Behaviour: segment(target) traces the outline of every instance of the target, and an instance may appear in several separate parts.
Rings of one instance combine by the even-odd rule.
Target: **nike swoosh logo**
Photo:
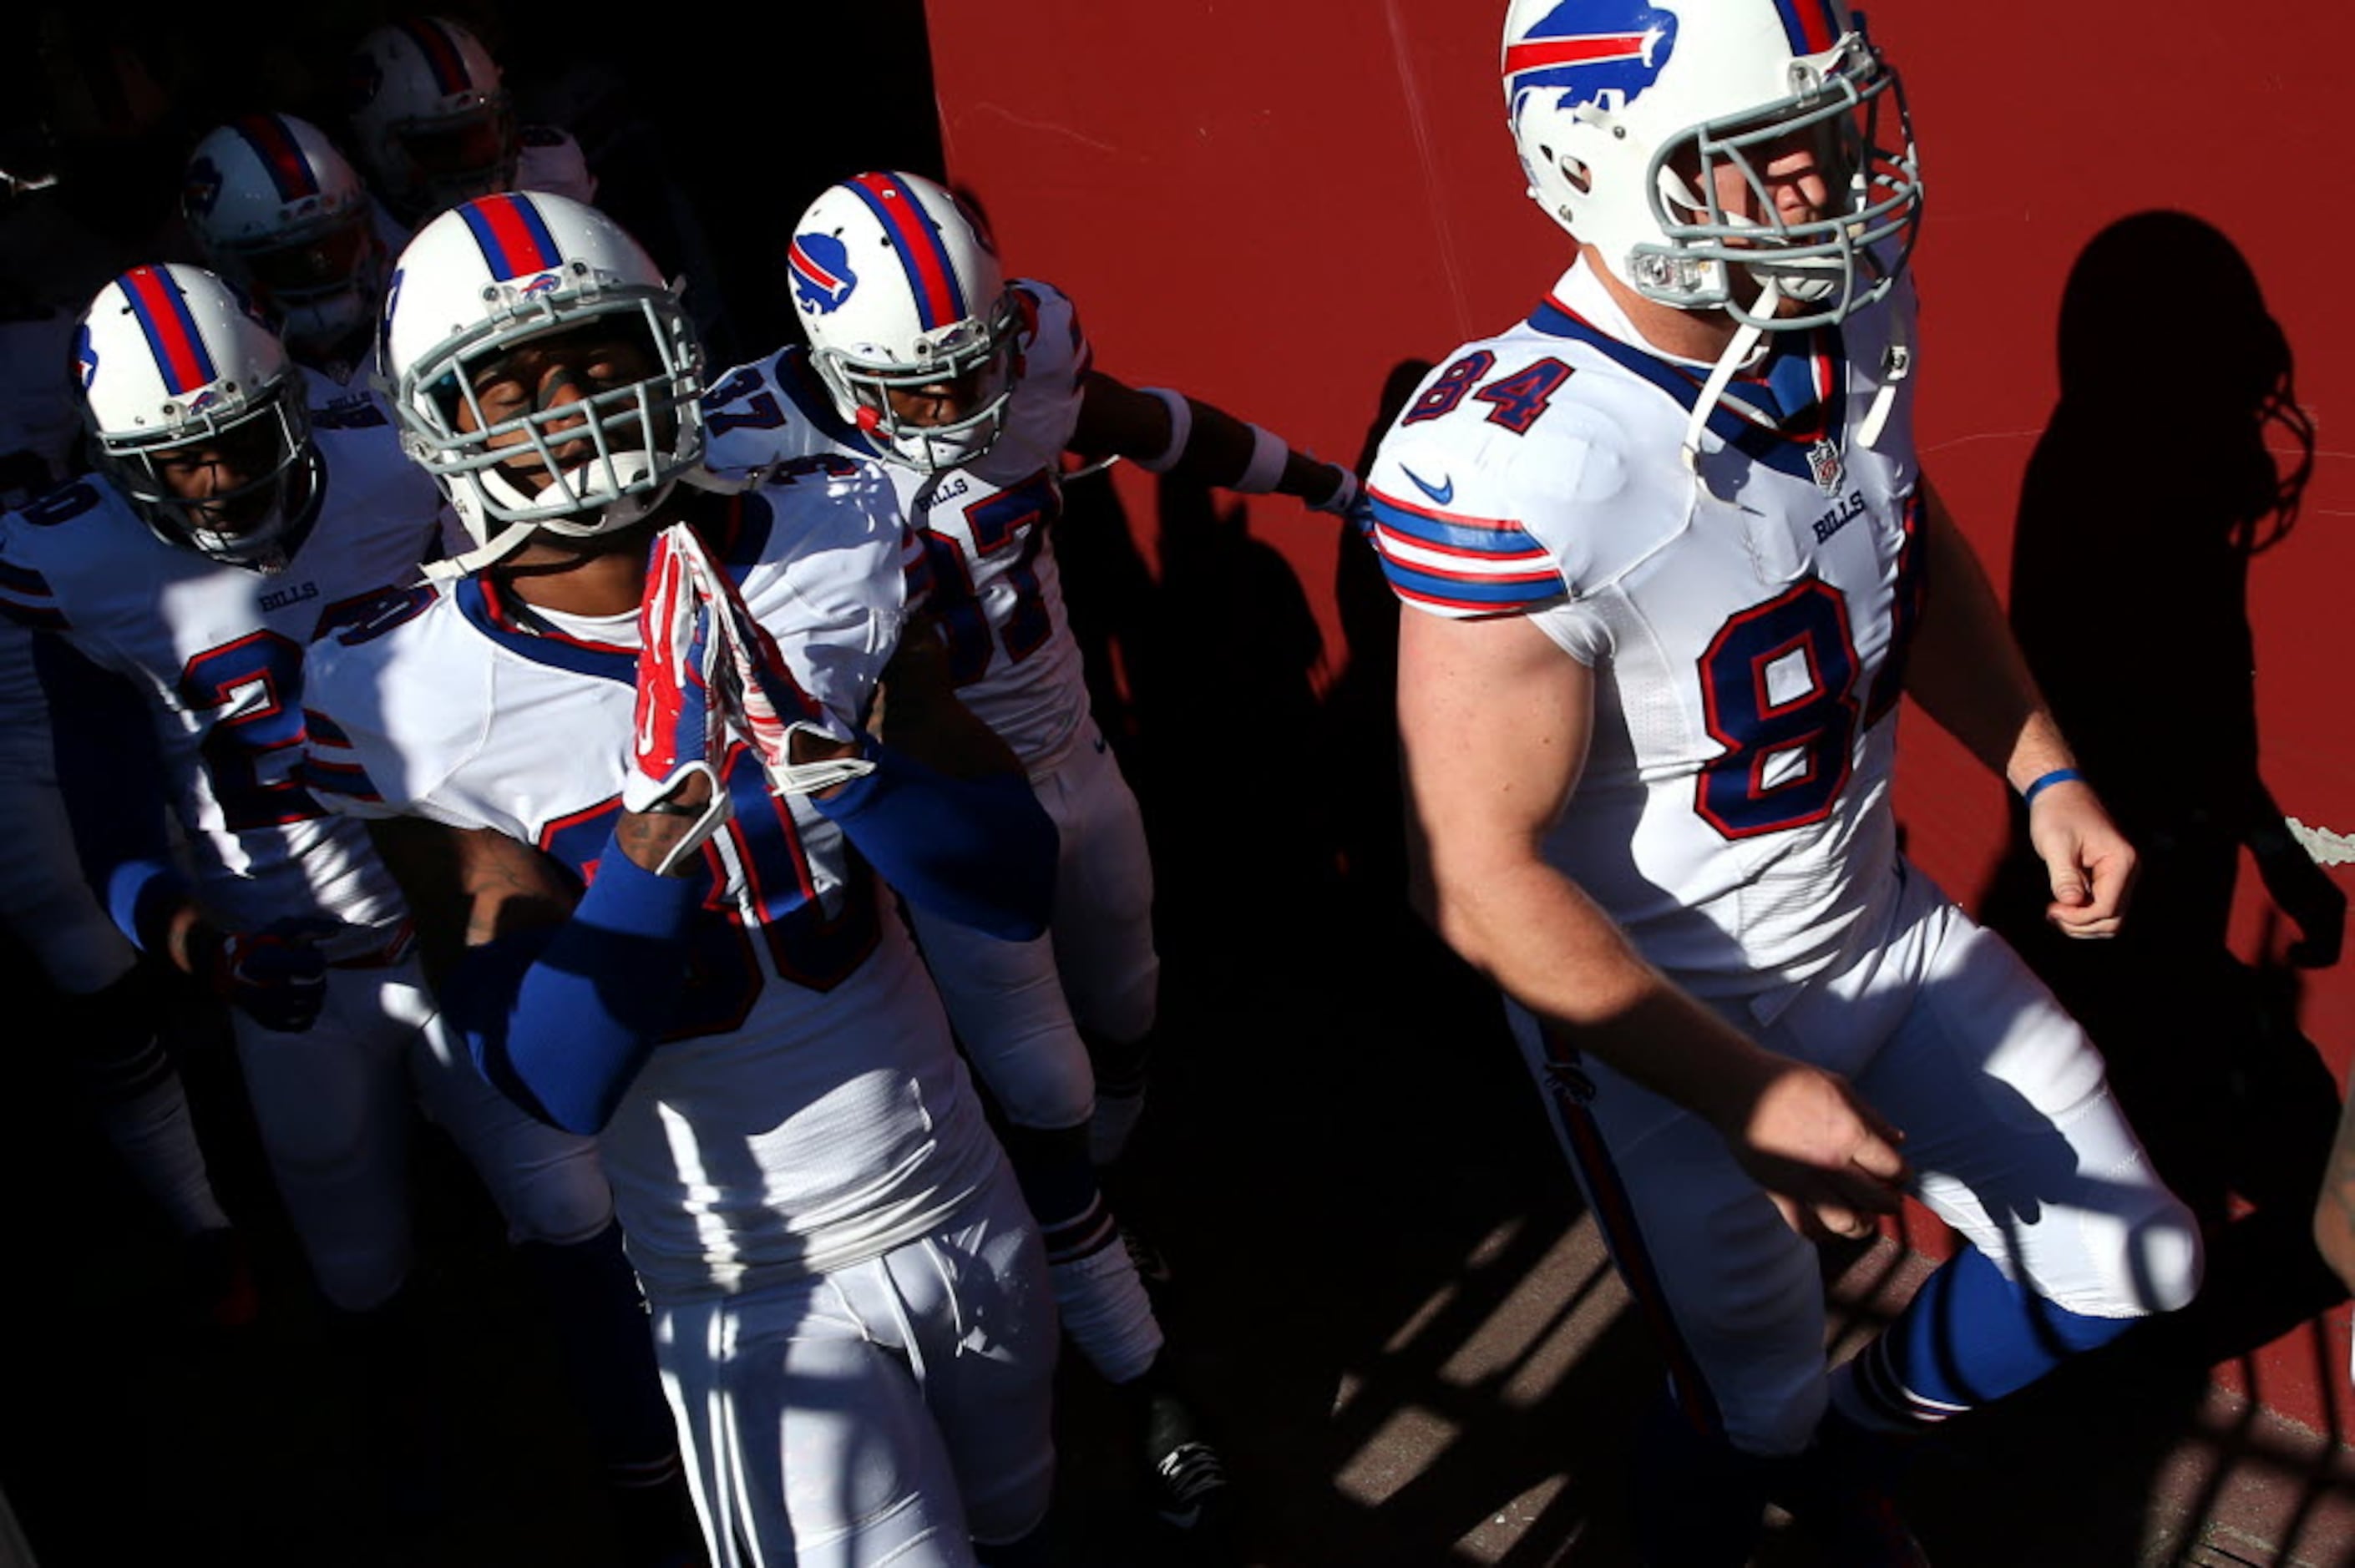
[[[1454,489],[1451,476],[1437,486],[1433,485],[1411,471],[1401,468],[1401,472],[1437,505],[1445,506],[1452,503]]]

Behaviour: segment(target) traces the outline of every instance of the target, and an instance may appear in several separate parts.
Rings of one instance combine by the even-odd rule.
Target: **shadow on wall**
[[[2041,917],[2051,892],[2015,803],[2009,847],[1985,897],[1982,916],[2009,938],[2101,1045],[2117,1094],[2161,1173],[2204,1221],[2211,1252],[2201,1303],[2172,1328],[2203,1367],[2271,1340],[2343,1295],[2315,1255],[2307,1230],[2339,1109],[2334,1079],[2298,1025],[2299,968],[2337,962],[2346,898],[2292,837],[2260,774],[2246,584],[2250,558],[2289,539],[2314,458],[2314,426],[2294,398],[2292,352],[2242,254],[2216,228],[2184,213],[2154,210],[2124,218],[2095,237],[2077,261],[2063,295],[2059,340],[2061,399],[2032,456],[2023,486],[2012,567],[2012,620],[2024,651],[2085,771],[2142,856],[2133,915],[2115,942],[2076,945],[2056,935]],[[2284,916],[2299,929],[2288,962],[2243,963],[2226,942],[2243,849],[2249,850],[2269,897],[2267,937]],[[2161,329],[2186,298],[2202,302],[2197,330]],[[2254,1211],[2232,1219],[2235,1197]]]

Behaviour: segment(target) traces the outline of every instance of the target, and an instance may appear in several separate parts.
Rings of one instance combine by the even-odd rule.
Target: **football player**
[[[416,518],[421,532],[442,519],[443,540],[454,547],[460,536],[435,485],[401,454],[389,411],[374,388],[374,330],[388,273],[385,247],[371,220],[372,205],[357,172],[319,129],[291,115],[255,113],[217,128],[198,142],[183,174],[182,216],[208,264],[258,305],[304,376],[311,428],[349,433],[338,445],[337,481],[344,493],[366,493],[365,509],[390,518]]]
[[[593,1141],[538,1125],[483,1083],[442,1026],[421,978],[401,896],[357,824],[330,816],[293,775],[302,753],[304,647],[416,569],[433,533],[338,483],[339,432],[310,430],[296,367],[223,280],[188,265],[134,267],[102,288],[80,321],[77,355],[94,470],[0,520],[0,607],[43,635],[37,655],[56,724],[58,766],[86,868],[123,935],[230,1002],[239,1057],[262,1143],[317,1284],[385,1399],[416,1413],[406,1147],[410,1086],[485,1180],[545,1296],[569,1369],[594,1424],[631,1538],[664,1551],[678,1528],[677,1463]],[[186,843],[186,864],[166,840],[166,805]]]
[[[104,1134],[180,1243],[186,1298],[198,1318],[229,1328],[250,1320],[258,1306],[242,1245],[212,1187],[181,1080],[158,1039],[156,1000],[132,948],[95,901],[80,872],[57,785],[47,708],[34,664],[32,633],[14,622],[0,622],[0,809],[16,827],[16,850],[0,860],[0,918],[30,953],[49,983],[55,1044],[69,1059]],[[52,175],[0,175],[0,251],[9,258],[0,292],[0,511],[17,509],[48,491],[69,471],[81,429],[78,396],[59,367],[69,362],[76,317],[96,284],[120,269],[111,247],[68,216]],[[37,144],[23,150],[43,169],[55,151]]]
[[[730,477],[816,456],[883,462],[931,562],[929,599],[960,694],[1017,752],[1061,832],[1062,857],[1051,937],[1016,945],[915,912],[917,933],[962,1041],[1011,1123],[1010,1150],[1048,1240],[1066,1329],[1102,1373],[1135,1394],[1164,1517],[1188,1525],[1224,1484],[1220,1464],[1160,1383],[1161,1330],[1099,1192],[1094,1166],[1116,1159],[1141,1107],[1158,971],[1151,928],[1152,872],[1136,803],[1092,716],[1079,646],[1067,623],[1050,532],[1060,511],[1063,453],[1114,454],[1246,493],[1283,493],[1337,514],[1356,502],[1356,477],[1220,410],[1163,389],[1135,389],[1097,369],[1071,300],[1043,281],[1006,279],[985,227],[948,190],[919,175],[879,171],[832,185],[798,219],[786,265],[809,342],[725,376],[711,395],[712,470]]]
[[[97,902],[82,874],[57,780],[48,705],[36,668],[33,632],[14,620],[0,619],[0,800],[18,828],[17,847],[0,863],[0,916],[49,981],[57,1047],[68,1054],[101,1129],[172,1231],[180,1250],[180,1287],[196,1319],[227,1329],[250,1324],[260,1307],[244,1244],[215,1192],[183,1081],[163,1046],[153,977]]]
[[[376,225],[389,254],[400,252],[414,229],[437,214],[472,197],[513,190],[546,191],[584,203],[595,199],[596,182],[575,139],[555,126],[518,125],[498,64],[472,31],[453,20],[421,15],[370,30],[358,43],[350,62],[350,132],[378,207]]]
[[[703,453],[701,348],[676,294],[634,240],[593,209],[549,195],[476,199],[428,224],[400,259],[385,326],[385,364],[407,440],[479,543],[437,582],[313,651],[311,776],[373,826],[452,972],[443,991],[488,1075],[541,1116],[601,1136],[716,1563],[879,1561],[930,1564],[1035,1559],[1052,1479],[1049,1423],[1055,1326],[1039,1241],[956,1056],[939,1002],[871,863],[909,897],[1017,936],[1039,930],[1052,882],[1053,829],[1005,751],[927,674],[922,638],[891,668],[905,610],[905,533],[885,487],[847,464],[813,461],[733,497],[686,487]]]
[[[1664,1336],[1678,1415],[1661,1424],[1643,1513],[1648,1552],[1663,1563],[1742,1563],[1769,1491],[1833,1538],[1838,1561],[1918,1561],[1874,1480],[1886,1444],[2028,1384],[2061,1361],[2190,1299],[2201,1275],[2197,1225],[2150,1171],[2086,1038],[2001,942],[1975,927],[1898,849],[1891,797],[1898,695],[1907,694],[2024,795],[2061,930],[2092,939],[2116,930],[2134,860],[2036,693],[1983,572],[1923,472],[1913,433],[1913,291],[1905,272],[1922,193],[1899,79],[1840,0],[1721,0],[1641,8],[1606,0],[1512,0],[1503,38],[1505,102],[1532,196],[1577,241],[1576,260],[1526,319],[1448,357],[1392,425],[1369,482],[1377,545],[1404,611],[1399,695],[1421,894],[1442,935],[1506,992],[1517,1035],[1625,1277]],[[1814,1233],[1863,1235],[1910,1191],[1969,1242],[1868,1350],[1828,1379]]]

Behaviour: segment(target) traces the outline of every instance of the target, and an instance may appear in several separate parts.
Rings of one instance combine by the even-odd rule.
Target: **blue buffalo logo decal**
[[[533,278],[522,286],[521,294],[529,297],[552,292],[561,286],[561,277],[558,272],[550,271],[542,273]]]
[[[1588,0],[1566,0],[1506,48],[1503,69],[1508,97],[1517,107],[1525,92],[1548,90],[1561,90],[1561,108],[1594,104],[1608,111],[1623,110],[1657,82],[1673,52],[1678,23],[1672,11],[1637,3],[1596,5]]]
[[[223,188],[223,177],[218,166],[208,158],[199,158],[191,163],[185,175],[182,196],[184,210],[197,216],[209,216],[217,203]]]
[[[89,328],[86,324],[80,329],[75,355],[76,370],[81,388],[86,392],[91,385],[98,369],[99,362]]]
[[[857,280],[848,264],[848,252],[839,238],[831,234],[815,232],[795,236],[788,253],[788,266],[795,296],[805,314],[828,314],[846,302],[856,286]]]

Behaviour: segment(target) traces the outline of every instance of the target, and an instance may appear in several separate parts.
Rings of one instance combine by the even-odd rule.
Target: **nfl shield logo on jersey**
[[[1817,440],[1810,448],[1808,457],[1811,476],[1819,488],[1828,494],[1837,493],[1842,482],[1844,468],[1838,447],[1829,440]]]
[[[847,301],[858,281],[848,264],[848,252],[839,238],[830,234],[814,232],[794,237],[787,257],[794,293],[805,313],[828,314]]]

